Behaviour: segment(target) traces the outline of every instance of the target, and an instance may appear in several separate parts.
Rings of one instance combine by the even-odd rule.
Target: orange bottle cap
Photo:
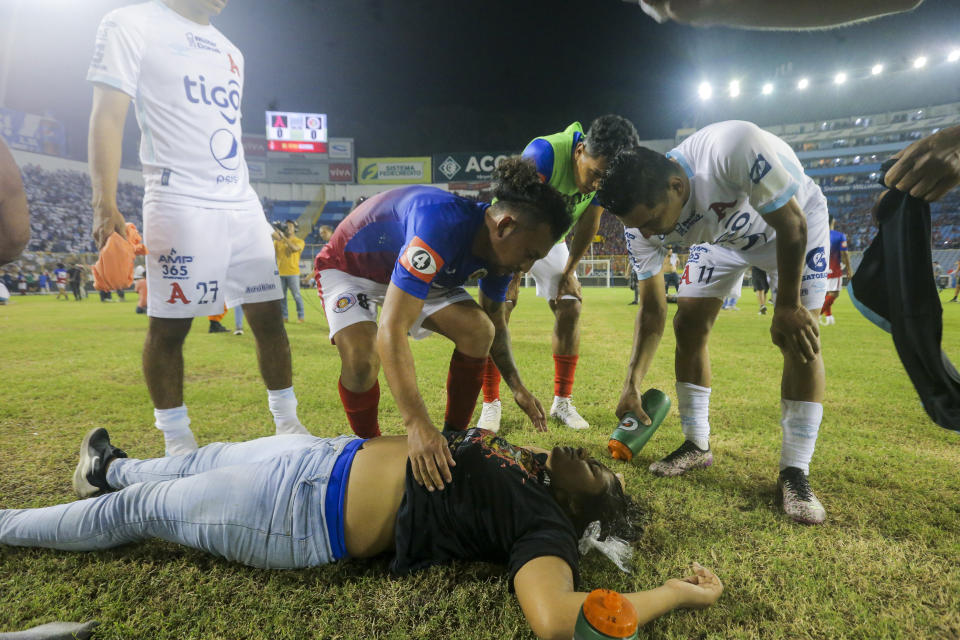
[[[618,440],[614,439],[610,439],[608,442],[608,450],[613,458],[629,462],[632,459],[633,453],[630,448]]]
[[[627,638],[633,635],[637,630],[639,621],[637,613],[633,605],[623,596],[617,592],[605,589],[595,589],[589,594],[584,602],[582,610],[585,618],[593,628],[602,633],[613,638]]]

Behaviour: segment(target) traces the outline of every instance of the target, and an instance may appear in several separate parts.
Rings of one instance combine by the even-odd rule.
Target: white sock
[[[690,440],[698,447],[705,450],[709,448],[709,441],[710,429],[708,417],[709,409],[710,388],[684,382],[676,382],[676,388],[678,403],[678,410],[680,414],[682,431],[686,440]]]
[[[195,451],[198,447],[190,428],[190,421],[187,408],[184,404],[179,407],[168,409],[154,409],[155,426],[163,432],[165,443],[165,455],[170,456],[180,455]]]
[[[809,474],[809,465],[813,455],[819,428],[823,414],[823,405],[819,403],[781,399],[783,439],[780,466],[781,471],[787,467],[799,467],[805,474]]]
[[[295,434],[302,435],[311,435],[309,431],[301,424],[297,416],[297,407],[298,403],[292,386],[281,390],[268,390],[268,406],[274,418],[277,435]]]

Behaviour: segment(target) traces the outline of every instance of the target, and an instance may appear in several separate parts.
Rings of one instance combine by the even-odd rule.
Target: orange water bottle
[[[638,636],[638,615],[633,605],[620,593],[605,589],[595,589],[586,598],[579,613],[575,628],[574,640],[636,640]]]

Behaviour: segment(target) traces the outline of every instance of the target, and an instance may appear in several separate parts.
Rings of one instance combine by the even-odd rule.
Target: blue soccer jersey
[[[472,201],[433,187],[412,186],[396,188],[373,197],[361,204],[340,223],[329,242],[317,256],[315,266],[317,270],[334,269],[384,284],[390,282],[409,294],[424,300],[432,287],[449,288],[460,286],[472,277],[480,277],[480,290],[493,301],[504,301],[511,275],[488,275],[491,269],[487,263],[472,252],[473,241],[484,222],[487,204]]]

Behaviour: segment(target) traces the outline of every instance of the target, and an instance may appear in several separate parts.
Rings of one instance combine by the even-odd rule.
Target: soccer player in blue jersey
[[[315,261],[316,281],[334,343],[341,357],[340,395],[352,430],[362,438],[381,435],[377,418],[380,391],[377,378],[381,361],[407,431],[412,472],[417,482],[431,490],[442,489],[451,477],[449,467],[454,464],[445,440],[431,420],[417,386],[407,335],[420,339],[435,331],[455,342],[447,382],[447,407],[443,427],[460,431],[468,426],[480,391],[487,354],[491,354],[519,403],[538,429],[545,430],[545,412],[537,399],[524,387],[513,359],[503,303],[513,273],[527,270],[546,254],[572,223],[565,201],[555,189],[541,181],[534,165],[517,157],[505,160],[495,172],[494,205],[472,201],[432,187],[411,186],[394,189],[363,201],[338,227]],[[480,277],[480,305],[461,286],[472,277]],[[377,306],[383,309],[377,327]]]

